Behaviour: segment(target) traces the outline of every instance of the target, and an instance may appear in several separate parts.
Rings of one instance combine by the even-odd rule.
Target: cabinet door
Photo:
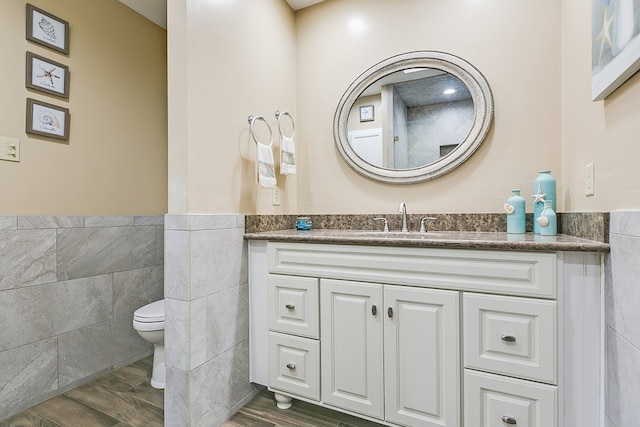
[[[323,402],[332,405],[373,417],[383,419],[382,332],[382,285],[334,280],[322,279],[320,283],[321,307],[321,393]]]
[[[460,398],[459,293],[454,291],[433,290],[396,286],[384,286],[384,314],[386,318],[384,328],[385,388],[385,417],[387,421],[415,427],[428,426],[451,427],[460,425]]]

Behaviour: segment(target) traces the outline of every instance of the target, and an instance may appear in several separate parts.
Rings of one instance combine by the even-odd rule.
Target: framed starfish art
[[[640,0],[592,0],[592,101],[603,100],[614,91],[640,69]]]
[[[26,54],[26,87],[68,99],[69,95],[69,86],[70,74],[67,66],[40,56],[28,51]]]
[[[65,54],[69,54],[69,24],[68,22],[30,4],[26,4],[26,16],[27,20],[26,27],[26,38],[31,41]]]

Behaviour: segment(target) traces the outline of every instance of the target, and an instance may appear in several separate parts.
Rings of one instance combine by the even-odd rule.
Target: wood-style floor
[[[164,391],[152,388],[149,383],[152,367],[152,357],[148,357],[37,405],[0,423],[0,427],[164,427]],[[379,427],[379,424],[373,423],[303,402],[295,401],[290,410],[277,410],[272,393],[264,390],[222,426],[227,427]]]
[[[107,374],[97,379],[37,405],[11,418],[0,423],[0,427],[136,427],[164,427],[164,392],[153,388],[149,383],[152,369],[152,358],[148,357],[139,361]]]

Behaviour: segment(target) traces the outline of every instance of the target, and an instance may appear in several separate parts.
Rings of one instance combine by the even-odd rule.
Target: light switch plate
[[[595,181],[594,173],[595,175],[594,166],[594,162],[585,165],[585,196],[594,196],[594,179]]]
[[[275,206],[280,206],[280,190],[277,186],[272,189],[272,205]]]
[[[6,137],[0,137],[0,160],[4,160],[8,161],[19,162],[20,160],[20,140]]]

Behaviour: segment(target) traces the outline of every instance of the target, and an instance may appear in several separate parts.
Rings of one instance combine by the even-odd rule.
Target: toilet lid
[[[159,322],[164,321],[164,299],[146,305],[136,310],[134,314],[134,320],[141,322]]]

